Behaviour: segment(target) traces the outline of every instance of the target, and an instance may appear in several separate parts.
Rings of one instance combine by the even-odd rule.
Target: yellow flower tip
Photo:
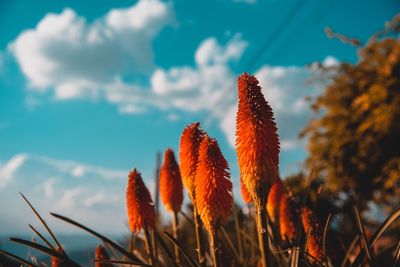
[[[150,194],[143,181],[139,172],[134,168],[129,174],[128,179],[128,183],[126,193],[126,203],[127,207],[128,221],[130,228],[132,232],[139,232],[142,228],[147,227],[154,228],[155,224],[155,212],[153,202]]]
[[[284,187],[282,182],[279,178],[273,185],[268,195],[267,208],[267,210],[272,222],[276,221],[279,215],[279,211],[282,194],[284,193]]]
[[[200,122],[195,122],[185,127],[182,133],[180,140],[179,154],[180,168],[181,175],[182,181],[194,205],[195,205],[195,185],[194,181],[195,179],[198,160],[199,147],[202,140],[204,136],[204,132],[200,128]]]
[[[245,73],[238,77],[238,109],[236,119],[236,148],[238,159],[240,174],[246,187],[256,203],[256,205],[266,202],[267,195],[272,185],[278,178],[279,152],[279,140],[272,110],[262,93],[258,81],[254,76]]]
[[[175,159],[174,153],[172,149],[166,149],[164,156],[164,160],[160,170],[160,175],[159,186],[161,199],[165,206],[168,211],[179,212],[181,208],[183,200],[183,187],[179,167]]]
[[[232,191],[232,184],[230,180],[229,166],[220,149],[216,140],[207,136],[206,135],[200,145],[198,165],[196,175],[196,185],[195,189],[197,206],[199,214],[207,230],[210,232],[214,231],[220,224],[224,224],[230,216],[230,212],[233,204]]]
[[[312,212],[309,208],[306,207],[301,209],[301,217],[304,230],[306,234],[310,231],[310,226],[311,229],[309,241],[307,247],[307,251],[309,254],[320,262],[322,262],[325,256],[323,251],[322,240],[323,233],[319,221]]]

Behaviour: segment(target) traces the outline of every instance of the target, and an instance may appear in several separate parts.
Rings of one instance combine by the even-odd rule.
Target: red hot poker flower
[[[317,218],[313,215],[312,211],[308,208],[302,208],[301,212],[301,216],[304,229],[304,231],[306,234],[310,231],[310,227],[312,228],[311,229],[309,241],[307,247],[307,251],[309,254],[320,262],[322,262],[324,257],[322,242],[322,238],[323,234],[320,224]]]
[[[206,135],[200,145],[199,154],[199,159],[196,177],[196,198],[198,211],[203,222],[206,228],[209,232],[213,232],[218,226],[226,221],[230,214],[233,202],[232,193],[232,184],[230,180],[229,167],[227,162],[223,156],[216,140],[207,136]]]
[[[267,210],[272,222],[274,222],[278,219],[279,213],[279,209],[282,195],[284,191],[284,189],[282,181],[278,178],[278,180],[273,185],[268,195],[267,208]]]
[[[129,225],[132,232],[139,232],[142,228],[147,227],[154,228],[155,222],[155,212],[153,203],[150,194],[142,180],[140,173],[135,169],[129,173],[128,179],[128,183],[126,193],[126,199],[128,219]]]
[[[66,267],[69,265],[66,263],[60,259],[56,257],[52,256],[51,259],[51,266],[54,267]],[[62,252],[63,251],[59,248],[57,248],[57,252],[61,254]]]
[[[195,122],[185,127],[182,133],[180,141],[179,155],[180,165],[180,170],[182,178],[182,181],[194,205],[196,205],[195,200],[195,181],[196,171],[198,160],[199,147],[202,140],[204,136],[204,132],[200,128],[200,122]]]
[[[294,206],[294,203],[290,197],[284,192],[282,192],[282,195],[280,200],[279,213],[279,226],[281,238],[283,240],[291,241],[291,242],[295,240],[296,234],[296,226],[297,216],[296,210]]]
[[[253,201],[251,196],[250,194],[243,183],[242,179],[240,177],[240,186],[242,198],[244,202],[244,203],[248,204],[252,202]]]
[[[98,245],[95,250],[95,259],[98,260],[110,260],[110,258],[107,252],[103,246],[102,245]],[[113,265],[108,263],[96,262],[95,265],[95,267],[112,267]]]
[[[244,183],[257,205],[265,203],[267,195],[272,185],[278,177],[279,151],[279,140],[272,110],[262,93],[258,81],[254,76],[244,73],[238,79],[238,94],[239,100],[236,121],[236,148],[240,173]]]
[[[174,212],[179,212],[181,208],[183,200],[183,187],[179,167],[175,159],[174,153],[172,149],[167,149],[165,152],[163,165],[161,166],[160,173],[160,193],[161,199],[165,206],[167,210]]]

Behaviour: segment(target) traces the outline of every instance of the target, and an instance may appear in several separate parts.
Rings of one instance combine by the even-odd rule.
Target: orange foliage
[[[126,199],[128,219],[129,225],[132,232],[139,232],[143,228],[147,226],[148,227],[154,228],[155,222],[155,212],[153,203],[150,194],[142,180],[140,173],[135,169],[129,173],[128,182],[126,194]]]
[[[279,151],[279,140],[272,110],[262,94],[258,81],[254,76],[244,73],[238,79],[238,93],[239,99],[238,110],[236,120],[236,148],[240,173],[244,183],[255,201],[257,205],[266,202],[267,195],[272,185],[278,177]]]
[[[198,212],[207,230],[210,232],[214,231],[217,226],[226,221],[230,214],[233,202],[232,193],[232,184],[230,180],[229,167],[227,162],[223,156],[216,140],[207,136],[206,135],[200,145],[199,152],[199,159],[196,176],[196,197]]]
[[[159,186],[161,199],[165,206],[167,210],[175,212],[179,212],[181,208],[183,200],[183,187],[179,167],[175,159],[174,153],[172,149],[167,149],[165,152],[163,165],[161,166],[160,173],[160,181],[159,179],[160,187]]]

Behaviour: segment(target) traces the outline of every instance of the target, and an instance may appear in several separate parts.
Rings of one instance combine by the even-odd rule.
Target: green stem
[[[195,206],[193,212],[195,226],[195,230],[197,243],[198,256],[198,260],[201,267],[206,267],[206,262],[204,246],[203,233],[202,220],[201,222],[200,216],[197,211],[197,209]]]
[[[269,260],[268,261],[269,253],[269,248],[268,233],[267,228],[268,222],[266,205],[257,205],[257,232],[259,244],[260,249],[262,258],[262,267],[267,267]]]
[[[178,218],[178,214],[179,213],[175,212],[173,214],[173,222],[172,226],[173,230],[173,235],[176,240],[178,240],[178,227],[179,223]],[[175,259],[176,262],[179,266],[180,264],[180,258],[179,247],[176,245],[174,245]]]
[[[220,256],[220,250],[218,236],[218,230],[216,229],[209,233],[210,235],[210,244],[211,252],[213,259],[213,267],[219,267],[223,266],[220,264],[220,259],[219,254]]]
[[[150,234],[149,229],[146,224],[145,228],[144,226],[145,239],[146,249],[149,255],[149,264],[153,266],[155,266],[156,263],[155,258],[153,252],[153,248],[151,240],[151,238]]]

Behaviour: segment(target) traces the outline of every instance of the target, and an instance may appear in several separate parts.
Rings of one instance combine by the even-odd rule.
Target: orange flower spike
[[[139,172],[134,168],[129,174],[128,179],[128,183],[126,193],[126,199],[128,219],[129,225],[132,232],[139,232],[142,228],[146,227],[154,228],[155,222],[155,212],[153,203],[150,194],[143,181]]]
[[[309,254],[320,262],[322,262],[325,255],[324,256],[322,245],[322,235],[323,235],[321,227],[319,222],[317,218],[313,215],[312,211],[308,208],[302,208],[301,212],[301,216],[305,234],[309,232],[310,227],[312,227],[311,230],[309,241],[307,247],[307,251]]]
[[[281,238],[282,240],[293,241],[295,241],[294,240],[296,236],[296,211],[294,207],[294,203],[293,203],[291,198],[287,196],[287,194],[286,193],[282,191],[282,194],[280,199],[279,212],[279,225],[280,232]]]
[[[238,110],[236,118],[236,148],[240,173],[244,183],[251,194],[257,205],[266,202],[266,198],[271,187],[278,177],[279,151],[279,140],[272,110],[262,93],[258,81],[254,76],[244,73],[238,79],[238,98],[239,96]]]
[[[180,170],[183,184],[188,192],[188,193],[194,205],[195,203],[195,181],[196,171],[198,160],[199,147],[202,140],[204,136],[204,132],[200,128],[200,122],[195,122],[185,127],[182,133],[180,141],[179,155],[180,165]]]
[[[99,245],[98,245],[95,250],[95,259],[98,260],[110,260],[110,258],[107,252],[103,246]],[[95,267],[112,267],[113,265],[108,263],[96,262],[95,265]]]
[[[67,267],[68,264],[64,262],[60,259],[56,257],[52,256],[51,259],[51,266],[54,267]],[[60,254],[62,254],[62,250],[59,248],[57,248],[57,252]]]
[[[160,170],[160,178],[159,183],[160,187],[160,193],[161,199],[165,206],[168,211],[179,212],[181,208],[183,200],[183,187],[179,167],[175,159],[174,153],[172,149],[166,149],[164,156],[164,160]]]
[[[274,183],[268,195],[267,208],[267,210],[272,222],[275,222],[279,217],[279,212],[281,199],[283,192],[284,194],[284,189],[282,181],[279,178],[276,183]]]
[[[229,216],[233,204],[232,189],[232,184],[230,180],[229,167],[227,162],[221,152],[216,139],[205,136],[200,145],[199,152],[199,158],[196,177],[196,185],[195,189],[198,212],[206,228],[209,232],[213,232],[218,225],[225,223]]]
[[[253,202],[252,198],[250,194],[243,183],[242,179],[240,177],[240,187],[242,198],[244,202],[244,203],[249,204]]]

